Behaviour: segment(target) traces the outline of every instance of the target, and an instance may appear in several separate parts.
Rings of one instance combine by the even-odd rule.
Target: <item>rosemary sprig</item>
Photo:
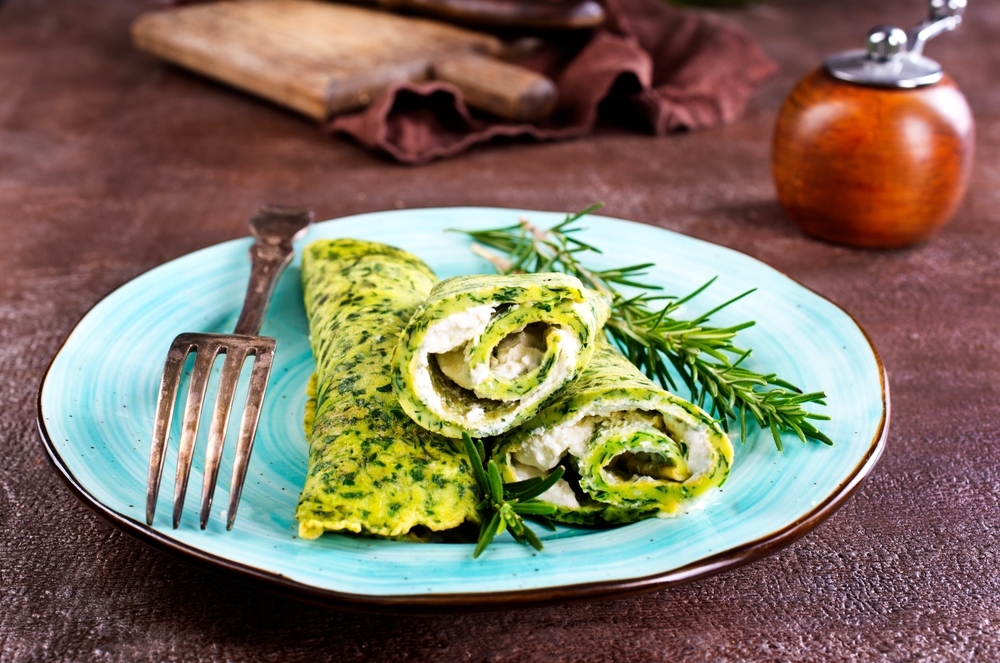
[[[653,262],[603,270],[590,270],[579,261],[578,254],[602,252],[574,236],[581,228],[574,224],[581,218],[604,206],[600,203],[568,216],[549,230],[542,230],[523,219],[516,225],[481,231],[460,231],[474,239],[473,251],[492,262],[500,273],[562,272],[578,277],[585,285],[608,295],[612,301],[612,314],[604,329],[622,351],[643,372],[669,390],[678,390],[670,366],[690,392],[692,401],[709,410],[728,431],[730,423],[739,424],[741,441],[747,438],[748,414],[760,427],[769,429],[778,449],[782,450],[781,432],[794,432],[804,443],[808,438],[830,445],[834,443],[811,423],[816,420],[829,420],[828,416],[804,410],[803,404],[825,405],[825,392],[806,393],[776,375],[758,373],[741,366],[752,350],[739,348],[734,341],[737,333],[756,324],[751,321],[727,327],[708,326],[709,317],[753,292],[753,288],[689,321],[673,317],[679,308],[701,294],[714,282],[714,278],[683,298],[660,294],[661,287],[640,281]],[[627,296],[618,289],[621,285],[641,289],[640,295]],[[484,246],[507,253],[507,259],[486,250]]]
[[[525,516],[537,521],[548,529],[555,530],[554,526],[544,517],[556,511],[555,505],[540,502],[534,499],[552,487],[563,476],[564,468],[558,468],[544,478],[540,477],[511,483],[503,484],[497,463],[492,459],[484,466],[485,451],[481,441],[472,439],[467,433],[463,433],[464,446],[472,465],[474,477],[484,498],[477,507],[482,522],[477,545],[472,557],[477,558],[486,549],[496,536],[509,529],[514,539],[521,543],[527,543],[541,552],[543,544],[534,532],[524,521]]]

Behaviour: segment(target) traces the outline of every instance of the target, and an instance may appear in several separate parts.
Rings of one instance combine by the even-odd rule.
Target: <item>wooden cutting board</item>
[[[510,120],[529,121],[546,116],[556,104],[556,88],[545,76],[497,59],[504,45],[492,36],[424,19],[400,16],[377,10],[310,0],[237,0],[185,6],[141,15],[131,27],[133,42],[141,50],[268,99],[320,120],[366,106],[392,84],[435,78],[453,83],[461,90],[467,104]]]

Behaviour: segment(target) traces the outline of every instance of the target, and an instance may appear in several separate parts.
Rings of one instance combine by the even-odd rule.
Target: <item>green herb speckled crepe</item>
[[[404,413],[392,391],[390,359],[404,325],[435,284],[437,278],[425,264],[409,253],[381,244],[351,240],[324,240],[311,243],[304,251],[302,266],[304,297],[316,367],[313,399],[306,415],[309,458],[307,478],[296,510],[301,538],[317,538],[326,531],[346,531],[389,537],[412,536],[455,528],[465,522],[477,522],[478,493],[467,457],[448,439],[422,429]]]
[[[505,481],[515,481],[545,474],[559,464],[567,469],[563,479],[538,499],[558,506],[552,520],[577,524],[613,524],[630,522],[653,516],[667,516],[679,513],[697,497],[725,483],[734,456],[730,440],[716,422],[700,408],[656,386],[602,336],[593,359],[577,380],[568,384],[540,414],[503,438],[494,453]]]
[[[502,276],[459,276],[438,283],[410,320],[393,357],[393,387],[403,409],[424,428],[457,439],[466,431],[475,438],[502,434],[534,415],[557,390],[584,370],[594,351],[595,342],[610,312],[607,298],[584,287],[576,277],[555,273]]]

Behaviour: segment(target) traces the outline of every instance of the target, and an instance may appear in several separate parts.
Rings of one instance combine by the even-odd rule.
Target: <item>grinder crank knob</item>
[[[886,62],[899,56],[906,46],[907,40],[906,32],[895,26],[879,26],[869,31],[866,50],[868,59],[878,62]]]

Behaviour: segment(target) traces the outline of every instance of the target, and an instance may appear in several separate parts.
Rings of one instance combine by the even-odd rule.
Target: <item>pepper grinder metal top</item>
[[[923,49],[927,41],[943,33],[956,29],[961,23],[967,0],[931,0],[929,17],[906,32],[895,26],[877,26],[868,33],[867,48],[848,51],[832,56],[825,61],[826,70],[836,78],[853,83],[890,88],[914,88],[939,82],[943,76],[941,64],[923,55]]]

